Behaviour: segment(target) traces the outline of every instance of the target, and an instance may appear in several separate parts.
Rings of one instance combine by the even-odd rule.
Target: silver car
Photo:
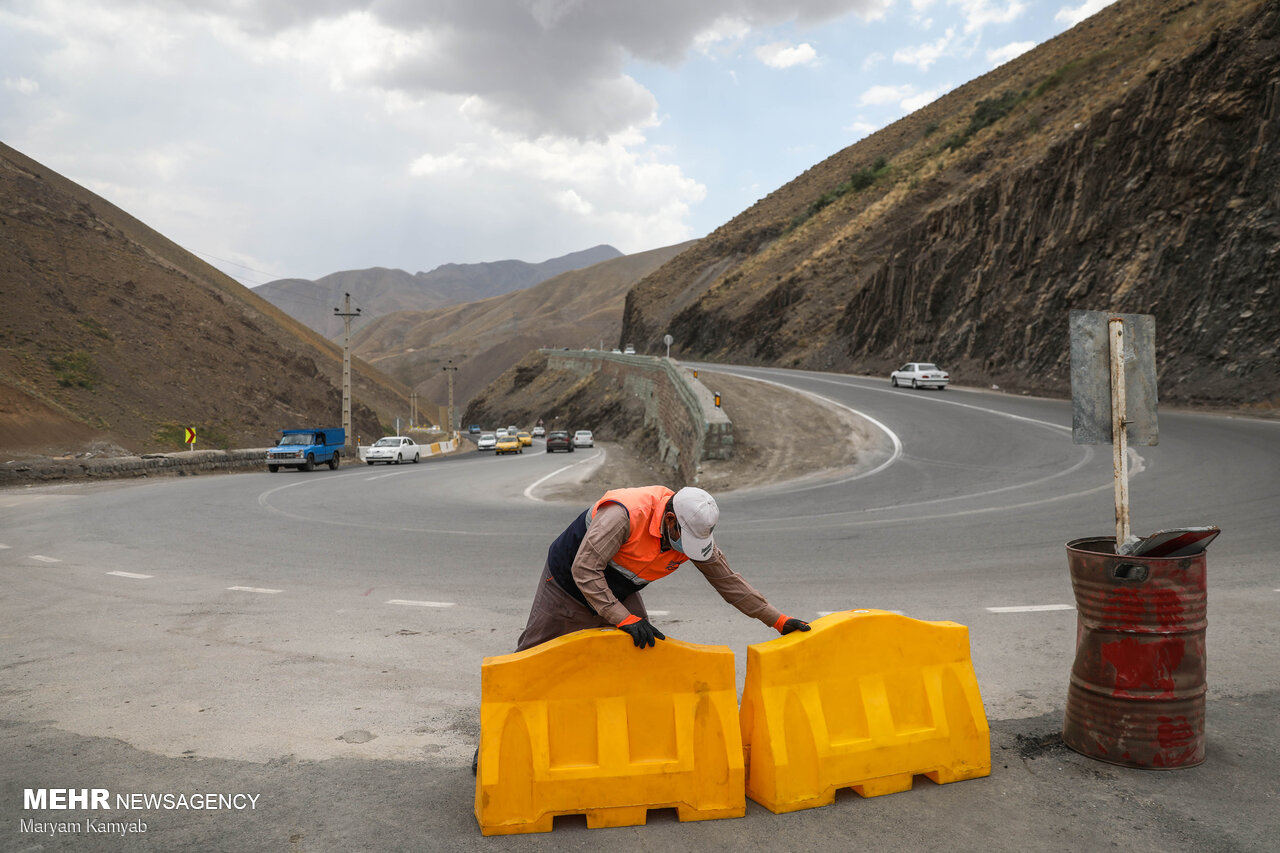
[[[943,391],[949,383],[949,374],[931,363],[907,363],[900,369],[891,373],[891,383],[892,387],[908,386],[915,388],[935,388]]]
[[[593,447],[593,433],[589,430],[579,430],[574,433],[573,440],[573,445],[575,448],[580,447]]]
[[[477,450],[482,451],[493,451],[496,446],[497,436],[491,432],[484,432],[477,438]]]

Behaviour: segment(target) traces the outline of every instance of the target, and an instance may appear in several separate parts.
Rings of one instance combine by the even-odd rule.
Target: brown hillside
[[[527,289],[479,301],[432,311],[402,311],[375,319],[357,333],[352,349],[371,364],[419,392],[421,398],[443,406],[447,401],[447,380],[443,368],[451,360],[456,367],[454,395],[458,412],[477,392],[538,347],[613,347],[619,344],[622,312],[626,293],[636,282],[693,244],[687,243],[604,261],[583,269],[565,272]]]
[[[908,360],[930,359],[950,367],[958,381],[1061,394],[1069,392],[1068,310],[1075,308],[1155,314],[1161,398],[1174,401],[1273,407],[1280,402],[1280,380],[1273,368],[1280,331],[1280,251],[1280,1],[1122,0],[1069,31],[826,160],[761,201],[645,279],[628,295],[623,336],[651,348],[669,331],[681,356],[876,373]]]
[[[199,448],[270,445],[280,428],[298,425],[341,425],[341,350],[113,205],[10,148],[0,145],[0,294],[6,307],[0,317],[0,447],[8,452],[65,453],[79,450],[87,441],[113,443],[133,452],[182,449],[182,427],[197,426]],[[353,429],[366,435],[381,435],[381,423],[407,411],[406,390],[364,365],[355,365]]]

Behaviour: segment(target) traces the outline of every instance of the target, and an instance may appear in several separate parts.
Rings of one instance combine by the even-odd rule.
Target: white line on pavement
[[[852,612],[867,612],[863,609],[852,611],[848,610],[826,611],[818,611],[817,615],[820,617],[841,613]],[[897,610],[887,610],[875,608],[881,612],[899,615],[904,615],[903,611]]]
[[[110,571],[105,574],[121,577],[136,579],[149,579],[153,577],[152,575],[135,573],[124,571]]]
[[[411,600],[405,600],[393,599],[384,603],[388,604],[410,606],[431,607],[440,608],[456,606],[454,602],[450,602],[417,601]]]
[[[605,452],[602,447],[598,452],[586,458],[557,469],[535,481],[526,488],[523,493],[526,498],[537,501],[543,500],[537,497],[533,494],[534,490],[543,483],[563,472],[580,465],[595,462],[605,456]]]
[[[58,559],[42,555],[30,555],[30,559],[31,559],[47,563],[57,563],[62,561]]]
[[[988,612],[999,613],[1012,613],[1053,611],[1074,610],[1075,606],[1066,604],[1051,604],[1049,605],[1009,606],[1001,607],[987,607]]]
[[[11,546],[5,545],[7,544],[0,543],[0,550],[5,550],[10,549]]]
[[[268,594],[276,594],[281,592],[284,590],[276,589],[261,588],[242,586],[233,586],[226,589],[233,591],[241,591]]]

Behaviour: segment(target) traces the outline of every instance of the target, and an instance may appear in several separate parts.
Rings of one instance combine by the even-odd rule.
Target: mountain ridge
[[[442,264],[426,272],[409,273],[398,268],[376,267],[331,273],[315,280],[291,278],[272,281],[255,288],[255,293],[332,340],[343,332],[343,322],[333,314],[333,308],[343,304],[343,295],[349,292],[366,317],[378,317],[405,310],[429,310],[501,295],[525,289],[562,273],[623,256],[614,246],[600,245],[536,263],[508,260],[467,264],[457,263]]]

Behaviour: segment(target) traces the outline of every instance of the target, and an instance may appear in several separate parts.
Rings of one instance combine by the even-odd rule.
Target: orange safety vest
[[[627,509],[630,519],[630,531],[627,539],[610,561],[610,566],[639,586],[662,578],[672,573],[690,558],[676,550],[662,550],[662,520],[667,504],[674,492],[662,485],[611,490],[591,507],[589,515],[592,520],[601,506],[608,503],[616,503]]]

